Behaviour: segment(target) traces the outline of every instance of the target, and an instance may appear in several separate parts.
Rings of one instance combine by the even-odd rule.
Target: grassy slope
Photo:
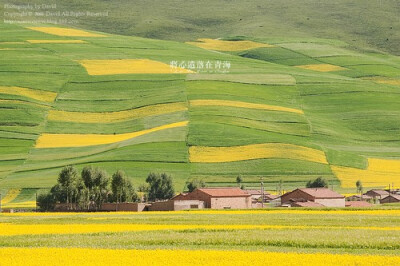
[[[333,2],[314,0],[283,0],[279,1],[269,0],[251,0],[215,1],[211,0],[191,1],[169,0],[136,1],[133,5],[131,1],[124,0],[112,1],[91,0],[83,2],[78,0],[67,1],[53,0],[57,5],[57,10],[94,11],[109,11],[109,17],[80,18],[76,26],[104,32],[139,36],[151,38],[184,41],[195,40],[195,38],[233,36],[242,35],[252,37],[263,37],[267,36],[279,39],[286,38],[310,40],[315,37],[322,38],[337,39],[351,44],[353,48],[362,50],[377,49],[400,55],[399,44],[400,40],[398,15],[400,11],[398,2],[393,0],[369,1],[354,1],[338,0]],[[42,2],[48,4],[46,1],[38,1],[37,5]]]
[[[373,83],[359,78],[377,75],[395,77],[400,75],[400,64],[396,57],[373,53],[362,54],[346,49],[341,42],[311,39],[308,43],[282,39],[269,39],[278,47],[267,50],[263,48],[237,53],[216,53],[181,43],[120,36],[112,36],[104,38],[84,38],[89,44],[56,44],[24,45],[23,50],[2,50],[3,59],[0,86],[21,86],[58,92],[56,103],[44,103],[20,96],[1,94],[1,98],[31,102],[38,105],[1,103],[4,107],[3,126],[0,132],[3,159],[0,163],[0,177],[4,187],[48,187],[53,184],[61,166],[74,163],[80,168],[88,164],[104,167],[111,173],[119,168],[126,170],[137,185],[143,182],[149,171],[166,171],[174,175],[177,191],[182,190],[187,179],[191,177],[201,177],[214,185],[233,185],[237,174],[241,173],[247,186],[257,186],[259,177],[264,176],[269,189],[274,189],[279,180],[285,181],[285,189],[301,186],[312,177],[323,176],[329,179],[332,185],[339,186],[338,181],[327,165],[295,160],[275,159],[216,164],[188,163],[187,145],[224,146],[271,142],[290,143],[326,151],[329,164],[366,168],[366,157],[400,157],[400,145],[398,121],[400,116],[396,105],[399,101],[398,87]],[[259,80],[263,85],[238,83],[221,80],[194,80],[193,76],[186,80],[184,75],[134,75],[88,76],[83,68],[74,60],[82,59],[147,58],[167,63],[171,60],[230,60],[232,67],[230,72],[240,80],[247,80],[245,73],[271,75]],[[304,109],[305,115],[227,107],[199,107],[189,106],[189,110],[172,115],[155,117],[110,124],[98,123],[88,124],[45,121],[48,108],[72,111],[110,112],[129,109],[147,105],[197,99],[211,99],[241,101]],[[190,119],[190,127],[157,132],[117,144],[78,148],[30,149],[40,132],[55,133],[124,133]],[[14,26],[2,25],[3,34],[0,41],[23,41],[27,39],[59,38]],[[292,67],[294,62],[307,64],[313,62],[337,64],[348,69],[335,73],[323,73]],[[288,81],[283,85],[275,79],[276,75],[287,74]],[[210,79],[211,75],[204,75],[204,79]],[[10,156],[5,153],[14,148]],[[390,71],[381,71],[384,66]]]

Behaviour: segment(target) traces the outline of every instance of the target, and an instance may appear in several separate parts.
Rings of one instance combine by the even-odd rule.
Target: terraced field
[[[0,87],[0,189],[8,204],[16,204],[28,206],[40,189],[47,189],[54,184],[60,169],[65,165],[74,164],[80,169],[87,165],[99,166],[111,173],[119,169],[125,170],[136,186],[142,184],[149,172],[167,172],[173,176],[176,190],[182,191],[188,178],[201,178],[211,186],[235,185],[237,175],[242,174],[244,186],[257,187],[261,176],[269,190],[274,190],[281,180],[285,189],[303,186],[311,178],[322,176],[329,180],[329,185],[343,192],[355,192],[355,182],[360,179],[365,187],[385,187],[392,183],[397,188],[400,184],[400,85],[400,61],[398,57],[378,52],[360,53],[350,49],[347,44],[336,40],[276,38],[200,40],[186,43],[123,36],[57,27],[28,27],[0,24]],[[18,191],[18,197],[11,198]]]

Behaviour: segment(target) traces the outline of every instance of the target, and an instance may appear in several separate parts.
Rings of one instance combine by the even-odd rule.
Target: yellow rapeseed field
[[[374,82],[383,84],[394,85],[399,85],[400,87],[400,79],[391,78],[381,77],[367,77],[362,79],[369,80],[374,81]]]
[[[17,208],[35,208],[36,206],[36,202],[34,201],[27,201],[23,202],[9,203],[2,204],[3,209],[4,208],[8,208],[12,209]]]
[[[130,133],[120,134],[58,134],[42,134],[37,140],[35,148],[44,148],[67,147],[74,147],[89,146],[107,144],[119,142],[154,132],[167,129],[186,126],[188,123],[188,121],[182,121],[152,128],[140,131]]]
[[[369,158],[368,161],[368,169],[360,169],[348,167],[338,166],[331,165],[331,169],[341,182],[341,187],[356,187],[356,181],[361,180],[364,186],[371,187],[383,186],[387,186],[390,184],[400,184],[400,160],[381,159]]]
[[[49,34],[60,36],[79,37],[105,37],[105,35],[94,33],[89,32],[81,30],[69,28],[51,27],[28,27],[28,29],[38,31]]]
[[[76,44],[87,43],[86,41],[80,40],[27,40],[27,42],[34,44]]]
[[[187,105],[183,102],[175,102],[177,103],[172,103],[152,105],[129,110],[114,112],[92,113],[94,112],[74,112],[55,110],[50,110],[48,114],[48,120],[59,121],[71,122],[84,123],[109,123],[122,121],[126,120],[143,118],[145,117],[163,114],[170,113],[187,110]]]
[[[277,143],[267,143],[263,144],[254,144],[242,146],[222,147],[191,146],[189,149],[190,161],[193,162],[206,163],[229,162],[257,159],[270,158],[278,158],[287,159],[302,160],[320,163],[327,164],[325,153],[322,151],[306,147],[291,144]]]
[[[1,202],[2,204],[6,204],[12,201],[13,200],[20,194],[21,190],[22,189],[9,189],[5,197],[3,198],[2,198]]]
[[[152,60],[144,59],[121,59],[119,60],[79,60],[78,62],[85,67],[89,75],[104,75],[127,74],[163,74],[167,73],[171,74],[178,73],[194,73],[193,71],[181,68],[173,68],[169,65],[164,63]]]
[[[304,114],[303,110],[292,108],[284,107],[271,105],[261,104],[251,103],[238,101],[220,100],[191,100],[190,103],[191,106],[227,106],[232,107],[247,108],[251,109],[268,110],[275,111],[290,112],[300,114]]]
[[[17,87],[0,86],[0,93],[15,95],[23,96],[37,100],[47,102],[52,102],[56,99],[57,93],[48,91],[39,90],[27,88]]]
[[[300,65],[295,67],[311,70],[323,72],[327,72],[336,71],[346,70],[347,69],[339,66],[328,64],[312,64],[308,65]]]
[[[201,38],[196,42],[186,42],[189,44],[194,45],[198,47],[210,50],[223,51],[241,51],[246,50],[263,47],[274,47],[273,45],[255,42],[246,40],[240,41],[229,41],[214,39]]]
[[[329,210],[313,209],[303,210],[305,209],[268,209],[264,210],[256,209],[250,209],[248,210],[208,210],[186,211],[175,211],[174,214],[196,215],[201,214],[209,215],[209,214],[242,215],[255,214],[253,215],[266,214],[292,214],[297,215],[301,214],[308,215],[358,215],[381,216],[400,216],[400,209],[372,209],[354,210],[348,209],[344,210],[334,209]],[[13,213],[0,213],[0,216],[13,217],[33,217],[50,216],[54,217],[71,216],[79,216],[83,215],[88,217],[88,219],[93,219],[93,216],[105,215],[98,218],[110,219],[114,219],[113,216],[130,215],[159,215],[166,214],[170,215],[171,211],[160,211],[158,212],[103,212],[83,213],[59,212],[55,213],[47,212],[35,212]]]
[[[311,254],[255,251],[221,250],[189,250],[175,249],[171,250],[165,249],[148,250],[128,249],[100,249],[78,248],[23,248],[7,247],[5,248],[0,248],[0,264],[9,266],[18,265],[24,265],[28,266],[35,265],[41,266],[46,265],[99,265],[99,263],[103,265],[169,265],[173,266],[180,265],[215,265],[220,266],[243,265],[262,266],[267,263],[271,265],[290,266],[295,265],[299,266],[322,265],[328,266],[345,265],[365,265],[369,266],[400,265],[400,256],[370,255],[336,254],[313,253]]]
[[[390,227],[386,226],[379,227],[357,226],[321,226],[299,225],[273,225],[231,224],[208,225],[200,224],[117,224],[100,224],[96,223],[92,224],[22,224],[0,223],[0,236],[31,235],[56,234],[84,234],[106,232],[125,232],[148,231],[152,231],[171,230],[175,231],[190,230],[252,230],[299,230],[310,229],[343,230],[360,230],[383,231],[400,231],[400,226],[394,226]]]

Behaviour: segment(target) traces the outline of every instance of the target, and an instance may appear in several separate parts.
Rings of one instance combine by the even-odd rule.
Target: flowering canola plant
[[[15,95],[22,96],[45,102],[52,102],[56,99],[57,93],[48,91],[39,90],[27,88],[17,87],[0,86],[0,93]]]
[[[385,186],[392,183],[400,183],[400,160],[384,159],[368,158],[368,169],[360,169],[348,167],[338,166],[331,165],[331,169],[341,182],[342,187],[355,187],[355,183],[360,179],[363,183],[363,184],[371,187],[378,186]]]
[[[182,68],[173,68],[169,65],[164,63],[152,60],[144,59],[121,59],[117,60],[80,60],[78,61],[81,65],[85,67],[89,75],[104,75],[127,74],[163,74],[186,73],[194,73],[193,71]]]
[[[304,114],[303,110],[298,109],[278,106],[262,104],[251,103],[238,101],[220,100],[191,100],[190,103],[191,106],[221,106],[236,107],[243,108],[256,109],[263,110],[278,111],[295,113],[300,114]]]
[[[78,37],[106,37],[105,35],[94,33],[89,32],[81,30],[69,28],[51,27],[28,27],[28,29],[39,31],[45,33],[59,36]]]
[[[315,253],[313,254],[273,252],[251,251],[217,250],[181,250],[177,249],[169,250],[168,249],[146,250],[100,249],[78,248],[0,248],[0,264],[9,266],[16,265],[24,265],[28,266],[35,265],[99,265],[100,262],[103,265],[139,265],[143,266],[148,265],[216,265],[221,266],[228,265],[263,265],[267,262],[272,265],[279,265],[283,266],[290,265],[306,266],[313,265],[369,265],[373,266],[386,265],[400,265],[400,256],[334,254]]]
[[[254,144],[241,146],[223,147],[190,146],[189,150],[190,160],[192,162],[206,163],[227,162],[269,158],[278,158],[287,159],[302,160],[326,164],[328,163],[324,152],[315,149],[291,144],[277,143],[266,143],[264,144]]]
[[[263,47],[275,47],[272,45],[263,43],[259,43],[251,41],[246,40],[236,41],[228,41],[215,39],[201,38],[196,42],[187,42],[187,43],[204,49],[220,51],[241,51],[246,50]]]
[[[75,112],[56,110],[50,110],[48,114],[48,120],[59,121],[71,122],[84,123],[109,123],[122,121],[126,120],[143,118],[145,117],[163,114],[170,113],[187,110],[186,104],[182,102],[177,102],[175,103],[160,104],[154,105],[146,106],[134,109],[114,112],[104,112],[100,113],[90,112]]]
[[[305,69],[317,71],[324,72],[339,71],[347,69],[339,66],[328,64],[311,64],[309,65],[302,65],[296,66],[296,67]]]
[[[119,142],[140,136],[154,132],[172,128],[183,127],[187,125],[189,121],[181,121],[183,122],[178,122],[156,127],[149,129],[134,132],[130,133],[118,134],[112,135],[114,134],[42,134],[37,140],[35,148],[44,148],[67,147],[72,147],[91,146],[96,145],[109,144]]]

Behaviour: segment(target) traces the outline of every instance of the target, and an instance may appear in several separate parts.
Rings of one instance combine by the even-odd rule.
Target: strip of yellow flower
[[[52,92],[48,91],[39,90],[27,88],[17,87],[0,86],[0,93],[15,95],[23,96],[37,100],[47,102],[52,102],[56,99],[57,93]]]
[[[369,265],[373,266],[400,265],[400,256],[368,255],[338,254],[313,253],[313,254],[273,252],[226,250],[181,250],[177,249],[169,250],[142,250],[100,249],[78,248],[12,248],[0,248],[0,264],[9,266],[20,265],[32,266],[33,265],[99,265],[99,261],[103,265],[169,265],[173,266],[180,265],[216,265],[220,266],[243,265],[261,266],[267,264],[274,265],[287,266],[296,265],[300,266],[319,265],[333,266],[340,265]]]
[[[368,80],[375,81],[373,82],[384,84],[392,85],[396,85],[400,86],[400,79],[391,78],[381,77],[367,77],[362,79]]]
[[[21,104],[33,106],[44,108],[48,109],[50,106],[43,104],[28,102],[29,101],[16,100],[0,99],[0,103],[11,104]]]
[[[74,147],[89,146],[107,144],[119,142],[140,136],[154,132],[172,128],[183,127],[187,125],[189,121],[183,121],[169,124],[140,131],[129,133],[110,135],[112,134],[46,134],[42,134],[37,140],[35,148],[44,148],[67,147]]]
[[[306,210],[302,209],[264,209],[266,210],[253,209],[249,210],[208,210],[186,211],[178,211],[172,212],[168,211],[152,212],[104,212],[82,213],[61,212],[53,213],[49,212],[45,213],[30,212],[18,213],[0,213],[0,216],[13,217],[24,217],[49,216],[54,217],[77,216],[86,216],[91,218],[98,217],[112,217],[124,215],[157,215],[157,216],[165,214],[170,215],[176,215],[181,216],[182,214],[189,215],[199,215],[203,214],[208,215],[212,214],[221,215],[246,215],[250,214],[255,215],[283,214],[304,215],[352,215],[357,216],[361,215],[378,216],[400,216],[400,209],[372,209],[354,210],[348,209],[344,210],[338,209],[323,210],[319,209],[310,209]]]
[[[295,67],[311,70],[323,72],[327,72],[336,71],[346,70],[347,69],[339,66],[328,64],[312,64],[308,65],[300,65]]]
[[[187,42],[187,43],[204,49],[222,51],[241,51],[246,50],[263,47],[275,47],[272,45],[263,43],[259,43],[251,41],[246,40],[238,41],[229,41],[214,39],[201,38],[196,42]]]
[[[105,35],[94,33],[89,32],[81,30],[69,28],[51,27],[28,27],[28,29],[38,31],[49,34],[60,36],[79,37],[105,37]]]
[[[333,226],[319,226],[297,225],[256,225],[230,224],[212,225],[190,224],[116,224],[67,224],[20,224],[0,223],[0,236],[29,235],[58,234],[82,234],[106,232],[125,232],[148,231],[154,231],[171,230],[175,231],[188,230],[298,230],[307,229],[311,230],[320,229],[329,229],[331,230],[335,229],[385,231],[400,231],[400,227],[396,226],[390,227],[369,227]]]
[[[1,201],[2,204],[7,204],[7,203],[12,201],[13,200],[20,194],[21,190],[22,189],[12,189],[8,190],[8,191],[6,195]]]
[[[8,203],[2,204],[3,209],[4,208],[8,208],[12,209],[17,208],[35,208],[36,206],[36,202],[34,201],[28,201],[24,202]]]
[[[220,100],[191,100],[190,103],[191,106],[221,106],[236,107],[243,108],[256,109],[263,110],[278,111],[295,113],[300,114],[304,114],[303,110],[298,109],[279,106],[251,103],[238,101]]]
[[[122,59],[118,60],[79,60],[78,62],[85,67],[89,75],[104,75],[127,74],[164,74],[187,73],[194,73],[193,71],[182,68],[173,68],[169,65],[161,62],[145,59]]]
[[[325,153],[322,151],[306,147],[291,144],[275,143],[267,143],[263,144],[254,144],[242,146],[222,147],[191,146],[189,149],[190,161],[192,162],[207,163],[228,162],[248,160],[256,159],[277,158],[287,159],[302,160],[320,163],[327,164]]]
[[[34,44],[78,44],[87,43],[86,41],[80,40],[27,40],[27,42]]]
[[[400,183],[400,160],[381,159],[369,158],[368,161],[368,169],[360,169],[348,167],[336,166],[332,165],[331,169],[341,182],[341,187],[355,187],[358,180],[361,180],[364,186],[369,187],[386,186],[393,183],[397,184]]]
[[[175,103],[162,104],[147,106],[129,110],[114,112],[95,113],[91,112],[72,112],[56,110],[50,110],[48,116],[48,120],[59,121],[73,122],[82,123],[109,123],[122,121],[126,120],[143,118],[145,117],[163,114],[170,113],[187,110],[186,104],[182,102]]]

